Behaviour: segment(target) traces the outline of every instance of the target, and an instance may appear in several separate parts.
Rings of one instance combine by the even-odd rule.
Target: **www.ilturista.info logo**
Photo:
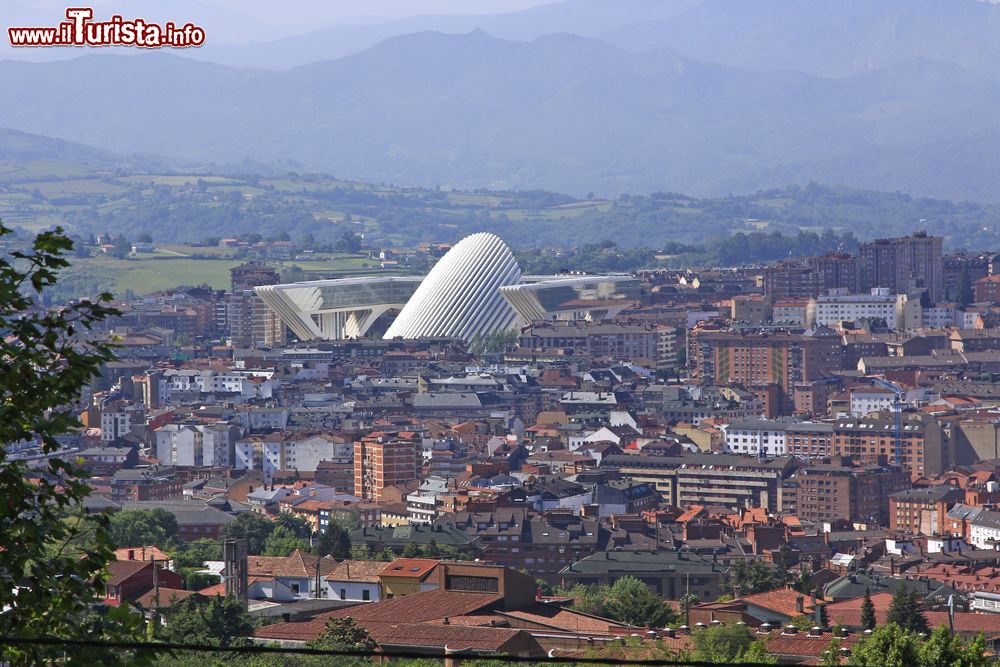
[[[9,27],[8,32],[10,44],[15,47],[94,46],[133,46],[147,48],[180,48],[201,46],[205,41],[206,34],[202,27],[189,23],[179,26],[172,22],[160,24],[139,18],[128,20],[117,14],[106,21],[93,21],[93,8],[68,8],[65,13],[67,20],[53,27]]]

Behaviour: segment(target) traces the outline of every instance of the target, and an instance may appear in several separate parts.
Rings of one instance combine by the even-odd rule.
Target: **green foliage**
[[[929,639],[921,643],[919,651],[919,667],[985,667],[993,662],[984,656],[986,649],[985,641],[982,633],[970,641],[966,642],[957,637],[953,637],[948,627],[938,626],[931,634]]]
[[[841,648],[842,644],[839,638],[832,638],[824,651],[821,657],[821,664],[825,667],[838,667],[841,663]]]
[[[304,539],[308,539],[312,534],[312,529],[311,525],[305,518],[286,512],[281,512],[275,520],[277,526],[286,528],[296,537]]]
[[[676,611],[661,598],[653,593],[643,582],[631,575],[618,579],[611,588],[606,605],[607,616],[620,622],[642,627],[663,627],[677,621]]]
[[[923,613],[920,599],[915,589],[911,589],[903,582],[895,591],[888,611],[887,624],[895,624],[906,631],[929,633],[929,628],[927,620]]]
[[[199,572],[200,568],[180,568],[179,573],[184,577],[186,589],[192,591],[198,591],[220,583],[220,576],[205,572]]]
[[[739,664],[743,663],[776,664],[778,660],[767,654],[762,643],[754,638],[748,627],[731,624],[722,624],[695,631],[692,637],[695,648],[691,657],[695,660],[721,664]]]
[[[754,560],[750,561],[743,560],[735,562],[726,574],[725,590],[736,597],[764,592],[778,588],[783,585],[783,574],[761,561]]]
[[[142,638],[141,617],[122,608],[102,618],[90,615],[88,606],[103,594],[106,565],[114,557],[104,518],[76,515],[72,522],[64,519],[89,493],[84,469],[58,457],[50,458],[33,483],[28,478],[31,474],[23,462],[8,460],[6,451],[0,446],[0,524],[3,532],[0,567],[0,637],[132,640]],[[58,230],[39,234],[29,249],[0,256],[0,339],[0,443],[38,441],[47,454],[60,450],[57,437],[81,425],[71,407],[104,363],[114,358],[112,346],[87,332],[115,311],[106,305],[109,295],[54,310],[36,309],[35,294],[45,294],[56,282],[58,272],[69,264],[65,256],[72,251],[72,242]],[[61,659],[62,664],[107,665],[143,664],[148,658],[128,651],[77,650]],[[63,652],[44,647],[5,647],[4,659],[15,665],[40,664]],[[0,224],[0,238],[11,232]]]
[[[262,555],[267,539],[276,527],[276,523],[254,512],[244,512],[222,529],[221,534],[223,541],[227,539],[243,539],[247,540],[248,551],[250,555]]]
[[[364,628],[356,624],[352,617],[329,619],[323,633],[307,644],[309,648],[329,650],[352,651],[373,651],[377,646],[376,642],[372,639]]]
[[[213,597],[206,600],[192,597],[174,604],[165,612],[166,626],[163,634],[166,641],[227,647],[243,645],[252,633],[254,625],[246,610],[244,603],[233,597]]]
[[[204,538],[187,543],[181,542],[177,544],[170,554],[175,563],[176,567],[203,569],[205,561],[222,559],[222,544],[217,540]]]
[[[297,549],[304,552],[308,552],[311,548],[309,542],[302,538],[296,536],[292,530],[283,525],[277,525],[267,538],[261,555],[266,556],[275,556],[282,557],[287,556]]]
[[[135,509],[123,510],[112,515],[109,522],[109,533],[111,541],[120,547],[134,547],[154,545],[164,550],[176,538],[178,531],[176,517],[162,508],[156,508],[151,510],[143,509]]]
[[[920,640],[916,634],[907,631],[894,623],[878,628],[867,638],[856,644],[852,649],[850,663],[859,667],[916,667],[918,663]]]
[[[807,595],[811,593],[813,589],[810,575],[804,567],[800,568],[798,576],[791,586],[795,590],[800,593]]]
[[[959,279],[958,290],[956,297],[956,301],[962,305],[970,305],[974,300],[974,291],[970,274],[967,266],[963,266]]]
[[[870,594],[870,590],[866,587],[865,593],[861,607],[861,625],[863,630],[875,629],[877,623],[876,611]]]
[[[339,524],[334,521],[330,521],[327,526],[326,530],[320,534],[316,544],[317,553],[322,556],[330,555],[336,558],[346,558],[350,556],[352,547],[348,531],[344,530]]]

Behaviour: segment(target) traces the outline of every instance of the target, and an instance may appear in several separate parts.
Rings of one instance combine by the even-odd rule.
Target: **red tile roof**
[[[317,561],[319,561],[319,574],[324,575],[330,573],[336,568],[337,562],[330,558],[321,558],[317,556],[303,553],[297,549],[286,557],[249,556],[248,561],[248,573],[252,576],[275,577],[315,577],[317,573]]]
[[[801,593],[789,588],[785,588],[741,597],[736,601],[741,601],[779,613],[791,618],[805,614],[811,613],[812,609],[808,599]],[[802,598],[804,611],[799,611],[797,605],[798,598]]]
[[[467,593],[441,590],[435,589],[351,608],[333,611],[316,617],[323,619],[350,616],[359,622],[366,621],[383,621],[387,619],[405,623],[418,623],[471,614],[480,611],[502,599],[501,595],[490,593]]]
[[[478,651],[501,651],[505,645],[522,635],[523,631],[507,628],[480,627],[426,623],[406,623],[366,620],[360,623],[381,647],[428,647]],[[323,632],[326,626],[326,620],[316,619],[311,621],[276,624],[259,628],[254,633],[256,637],[268,639],[290,641],[309,641]]]
[[[158,608],[161,609],[167,608],[194,595],[198,595],[201,593],[180,589],[173,589],[160,587],[157,595],[151,590],[139,597],[136,602],[142,607],[148,609]]]
[[[434,559],[406,558],[400,558],[385,566],[380,573],[381,576],[406,577],[413,577],[422,579],[428,575],[441,561]]]

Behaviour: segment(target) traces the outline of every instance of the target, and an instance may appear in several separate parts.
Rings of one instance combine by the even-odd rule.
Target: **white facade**
[[[970,521],[969,536],[969,542],[979,549],[996,549],[1000,548],[1000,512],[992,511],[983,511]]]
[[[783,456],[787,453],[787,439],[786,429],[788,425],[783,423],[764,420],[735,422],[721,427],[725,435],[725,447],[728,452],[748,455],[759,456],[762,448],[766,457]]]
[[[324,596],[327,599],[362,602],[379,601],[379,582],[335,581],[328,577],[326,581]]]
[[[892,410],[896,399],[894,394],[886,390],[874,389],[853,389],[850,395],[851,414],[858,417],[863,417],[873,412],[888,411]]]
[[[811,323],[824,326],[834,326],[841,321],[858,321],[864,319],[884,319],[889,327],[899,330],[903,315],[903,307],[906,301],[905,295],[891,295],[886,288],[874,288],[869,295],[827,295],[816,298],[809,306],[813,315],[808,318]]]
[[[235,441],[240,435],[240,429],[229,424],[194,425],[182,424],[168,424],[155,431],[155,455],[162,465],[189,466],[232,466],[235,459]]]
[[[517,285],[521,280],[521,271],[511,251],[499,237],[489,233],[478,233],[467,237],[454,246],[433,268],[419,286],[386,333],[386,340],[398,337],[409,339],[428,337],[444,337],[470,340],[477,336],[511,329],[519,324],[521,319],[500,293],[499,288],[508,285]]]
[[[422,524],[427,525],[432,524],[437,515],[437,496],[432,493],[415,492],[407,495],[406,500],[410,524]]]

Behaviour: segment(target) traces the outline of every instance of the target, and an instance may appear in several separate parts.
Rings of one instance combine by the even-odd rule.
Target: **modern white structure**
[[[391,309],[402,309],[420,285],[423,278],[417,276],[403,277],[357,277],[254,287],[255,291],[261,298],[301,340],[357,338],[363,336],[377,319]]]
[[[467,237],[454,246],[431,270],[385,334],[386,339],[400,337],[406,339],[433,337],[456,338],[468,341],[478,336],[513,329],[521,319],[500,293],[499,287],[521,283],[521,271],[512,252],[500,238],[490,233],[478,233]]]
[[[526,323],[550,320],[579,320],[596,321],[614,316],[639,300],[641,283],[637,278],[623,276],[583,276],[556,278],[543,276],[526,278],[523,284],[500,287],[501,294]]]
[[[530,322],[550,320],[599,320],[613,316],[640,299],[641,281],[630,276],[523,276],[512,252],[500,238],[490,233],[476,233],[458,242],[432,269],[426,277],[362,277],[254,287],[257,294],[301,340],[358,338],[365,335],[378,318],[392,310],[401,310],[385,334],[385,339],[448,338],[468,340],[484,335],[514,329]]]

